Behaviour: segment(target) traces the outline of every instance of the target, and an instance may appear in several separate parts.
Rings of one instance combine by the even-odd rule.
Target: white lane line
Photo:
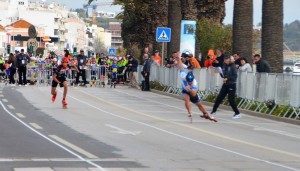
[[[0,94],[0,97],[4,97],[4,95],[2,94]]]
[[[285,136],[294,138],[299,139],[300,139],[300,135],[298,135],[290,133],[284,132],[286,133],[282,133],[282,130],[278,130],[266,128],[259,126],[258,126],[251,124],[246,123],[239,121],[240,122],[233,121],[229,119],[219,118],[222,120],[233,123],[241,125],[250,126],[248,127],[253,127],[253,129],[260,129],[269,130],[269,132],[271,132],[275,134],[279,134]],[[151,100],[147,97],[148,98],[139,97],[141,96],[136,96],[131,94],[116,90],[113,90],[122,94],[125,94],[129,96],[135,97],[140,99],[149,101],[154,103],[161,104],[163,106],[167,106],[178,109],[183,111],[187,111],[185,109],[175,106],[164,103],[159,102],[152,100]],[[248,116],[246,117],[256,118],[258,117]],[[159,96],[163,96],[164,95],[156,94]],[[180,99],[172,98],[178,100]],[[271,130],[273,131],[270,131]]]
[[[41,129],[39,130],[44,129],[42,127],[35,123],[29,123],[30,125],[36,129]]]
[[[2,99],[3,102],[7,103],[9,101],[6,99]]]
[[[14,106],[10,105],[6,105],[9,106],[7,107],[13,110],[15,109]],[[1,103],[2,103],[2,102],[1,101]]]
[[[84,155],[89,158],[93,159],[98,158],[98,157],[92,154],[77,146],[59,137],[55,135],[50,135],[48,136],[60,143],[70,148],[79,153]]]
[[[26,116],[21,113],[16,113],[16,115],[20,118],[26,118]]]
[[[141,131],[128,131],[123,129],[109,124],[105,124],[105,126],[109,127],[116,130],[117,131],[112,131],[115,133],[126,135],[131,135],[135,136],[141,133]]]
[[[11,116],[22,124],[26,127],[28,128],[45,139],[59,147],[64,150],[80,159],[80,160],[85,162],[91,165],[96,167],[97,168],[102,171],[106,171],[106,169],[105,169],[99,165],[89,160],[84,158],[78,154],[67,148],[62,145],[51,139],[45,135],[41,133],[35,129],[31,127],[31,126],[24,122],[14,115],[8,110],[7,109],[1,101],[0,100],[0,104],[5,111]]]
[[[218,146],[207,143],[184,136],[155,126],[139,121],[124,117],[119,115],[99,108],[86,102],[69,95],[69,97],[74,99],[74,100],[78,101],[104,113],[106,113],[112,116],[113,116],[141,125],[152,128],[161,132],[181,138],[189,141],[203,145],[208,146],[212,148],[218,149],[226,152],[240,156],[257,161],[263,162],[271,165],[281,167],[286,169],[295,171],[299,171],[299,169],[295,168],[285,165],[262,159],[250,156],[251,155],[244,154],[231,150]]]
[[[54,171],[54,170],[48,167],[37,167],[33,168],[14,168],[14,171]]]

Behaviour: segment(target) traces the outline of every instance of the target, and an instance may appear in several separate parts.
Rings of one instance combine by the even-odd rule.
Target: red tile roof
[[[10,26],[14,27],[15,28],[29,28],[32,24],[24,20],[20,20],[16,21],[16,22],[11,24]]]

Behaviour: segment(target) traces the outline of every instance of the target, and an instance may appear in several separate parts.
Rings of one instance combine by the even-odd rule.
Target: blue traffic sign
[[[158,27],[156,31],[156,41],[159,42],[171,42],[171,28],[168,28]]]
[[[116,54],[116,49],[112,48],[111,47],[108,51],[108,54],[111,56],[115,56]]]

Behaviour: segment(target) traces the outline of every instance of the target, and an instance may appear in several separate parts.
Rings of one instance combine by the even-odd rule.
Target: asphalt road
[[[0,171],[89,171],[93,170],[134,171],[267,171],[300,170],[300,139],[299,126],[243,115],[241,119],[235,120],[231,119],[233,112],[221,110],[217,111],[218,124],[200,118],[197,108],[193,105],[194,123],[190,123],[182,100],[173,98],[149,92],[144,92],[122,86],[115,88],[70,88],[68,94],[69,109],[61,109],[62,89],[59,89],[59,93],[55,103],[51,103],[50,87],[2,87],[0,89]]]

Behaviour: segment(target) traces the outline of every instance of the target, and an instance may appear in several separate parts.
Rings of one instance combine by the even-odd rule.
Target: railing
[[[298,119],[300,115],[300,76],[296,75],[286,74],[264,73],[256,73],[238,72],[237,89],[237,95],[240,99],[238,106],[240,108],[247,109],[251,109],[255,111],[270,114],[272,114],[278,106],[289,106],[288,110],[283,110],[278,113],[281,116]],[[182,82],[178,71],[176,67],[171,68],[161,67],[155,65],[151,65],[150,80],[158,82],[165,87],[163,91],[168,93],[177,94],[181,94],[181,86]],[[204,99],[211,95],[216,95],[219,91],[223,82],[221,77],[215,68],[203,68],[201,69],[195,69],[194,71],[195,78],[198,82],[199,91],[198,92],[202,97]],[[141,80],[141,76],[139,73],[139,80]]]

